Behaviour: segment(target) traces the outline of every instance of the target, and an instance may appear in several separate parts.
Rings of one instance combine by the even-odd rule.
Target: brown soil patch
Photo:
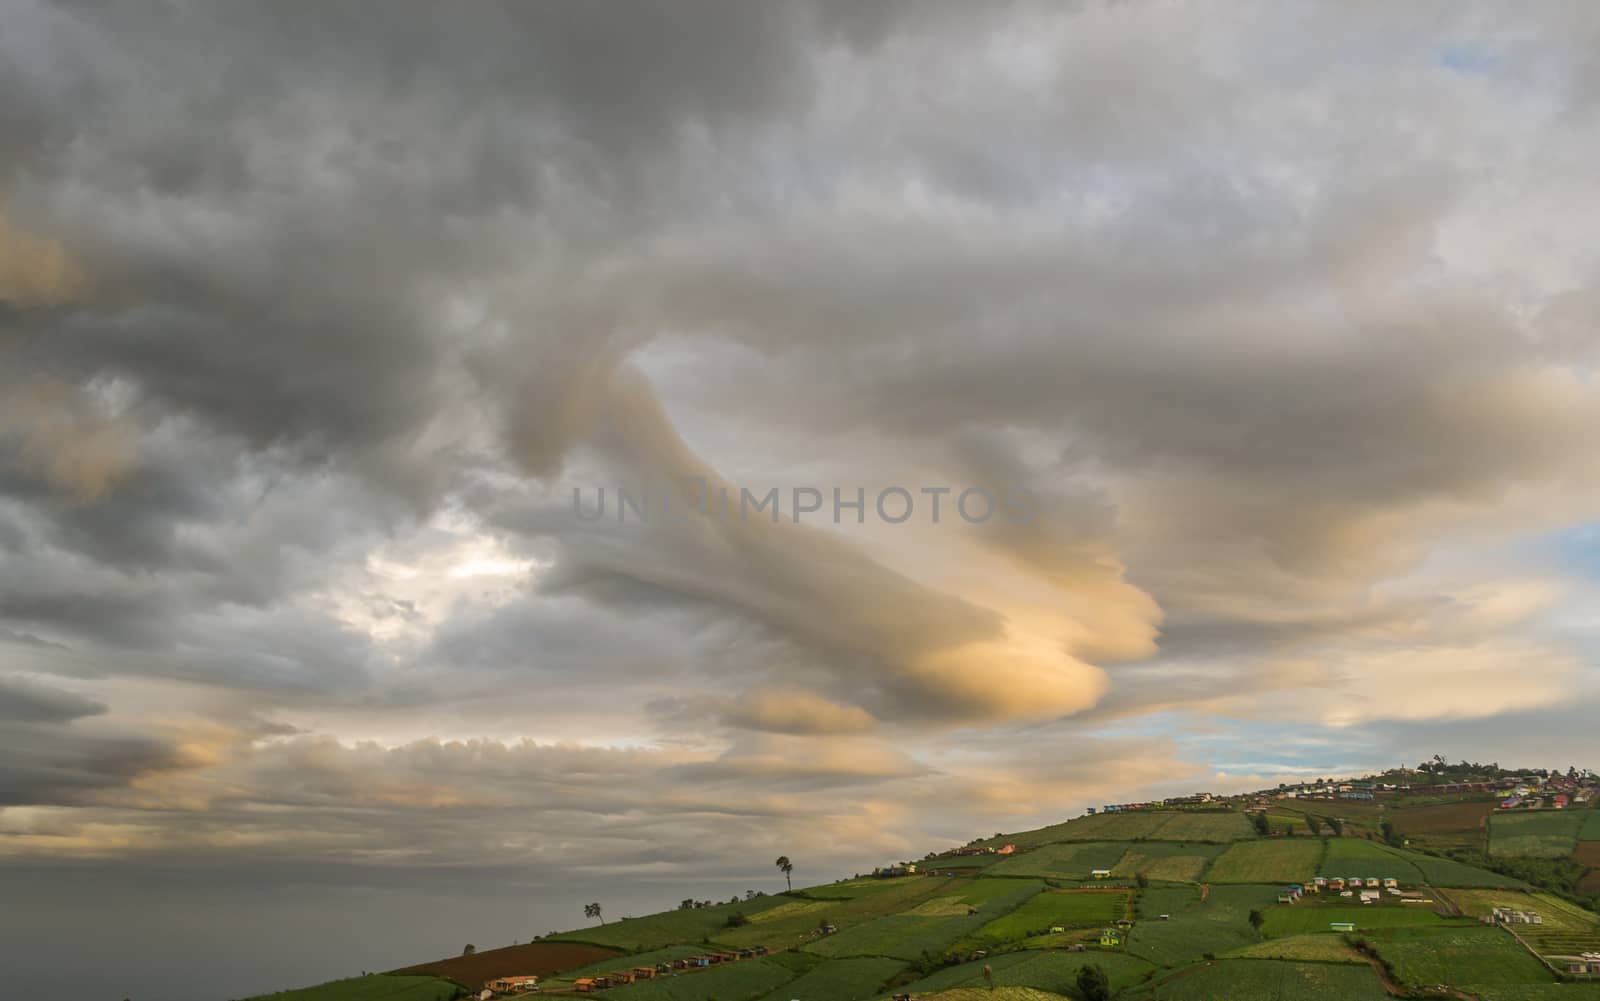
[[[1600,869],[1600,841],[1580,841],[1572,855],[1573,862],[1590,869]]]
[[[545,976],[623,955],[620,951],[585,944],[562,942],[536,942],[482,951],[472,955],[448,958],[391,971],[400,974],[430,975],[452,980],[474,990],[480,989],[485,982],[503,976],[525,974]]]
[[[1397,810],[1393,812],[1392,817],[1396,830],[1402,834],[1421,834],[1479,830],[1485,826],[1487,818],[1497,806],[1495,802],[1478,801],[1435,805]]]

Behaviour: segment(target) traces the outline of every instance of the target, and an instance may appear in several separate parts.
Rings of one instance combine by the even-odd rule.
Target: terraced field
[[[1317,839],[1285,839],[1268,841],[1236,843],[1216,858],[1204,876],[1206,882],[1250,884],[1303,882],[1315,876],[1325,851],[1324,841]]]
[[[938,954],[997,918],[1008,914],[1041,890],[1041,884],[1031,880],[985,880],[971,886],[962,902],[977,910],[969,915],[965,906],[955,915],[925,915],[908,912],[876,917],[814,941],[804,947],[810,952],[829,957],[873,956],[913,960],[927,952]]]
[[[977,930],[963,944],[971,943],[971,948],[987,948],[1048,933],[1052,927],[1075,928],[1104,926],[1125,917],[1130,909],[1131,891],[1062,890],[1045,892],[1031,897],[1014,910],[990,922]]]
[[[1554,979],[1545,967],[1502,929],[1478,925],[1474,926],[1434,928],[1391,928],[1363,934],[1363,938],[1393,967],[1397,980],[1414,987],[1444,983],[1471,983],[1483,985],[1528,984],[1552,983]]]
[[[1066,841],[1122,841],[1145,840],[1191,842],[1230,842],[1254,837],[1254,832],[1247,817],[1240,811],[1127,811],[1088,816],[1065,823],[987,840],[984,844],[1016,843],[1019,847]]]
[[[957,988],[982,987],[986,982],[982,972],[985,965],[991,966],[996,987],[1028,985],[1063,994],[1076,995],[1075,982],[1079,970],[1085,965],[1098,965],[1105,969],[1115,990],[1138,983],[1156,967],[1142,959],[1122,953],[1092,949],[1083,953],[1027,951],[1009,953],[944,969],[898,990],[918,995]]]
[[[1389,996],[1369,965],[1294,962],[1250,959],[1230,959],[1180,971],[1156,982],[1148,988],[1138,988],[1129,996],[1157,998],[1167,1001],[1389,1001]]]
[[[1266,920],[1262,931],[1270,937],[1287,936],[1318,932],[1330,932],[1330,923],[1343,922],[1353,923],[1359,931],[1393,927],[1437,926],[1444,920],[1437,912],[1425,906],[1388,903],[1374,905],[1344,904],[1327,905],[1307,902],[1295,905],[1277,905],[1265,914]]]
[[[1587,841],[1600,841],[1600,808],[1591,808],[1583,813],[1584,821],[1580,829],[1580,840]]]
[[[1374,842],[1350,838],[1333,838],[1328,841],[1327,854],[1317,875],[1348,878],[1353,876],[1364,879],[1374,876],[1381,878],[1395,877],[1403,886],[1410,887],[1425,881],[1422,871],[1415,863],[1389,848]]]
[[[1223,958],[1277,959],[1315,962],[1364,964],[1368,962],[1346,943],[1343,935],[1324,931],[1320,933],[1291,935],[1249,945],[1225,954]]]
[[[1225,846],[1218,844],[1175,842],[1143,842],[1129,845],[1127,853],[1113,869],[1113,875],[1122,878],[1134,878],[1142,873],[1150,881],[1181,882],[1196,882],[1211,861],[1221,854]]]
[[[1261,936],[1247,923],[1250,909],[1268,910],[1277,904],[1278,886],[1213,886],[1206,899],[1182,910],[1170,912],[1170,921],[1140,919],[1131,932],[1126,951],[1159,965],[1173,965],[1201,960],[1206,953],[1221,954],[1259,941]]]
[[[1011,857],[987,870],[987,876],[1021,876],[1076,880],[1088,880],[1095,869],[1113,869],[1127,852],[1129,846],[1123,843],[1090,841],[1049,844]]]
[[[1580,829],[1586,825],[1584,814],[1570,811],[1541,810],[1527,812],[1499,813],[1491,817],[1489,823],[1489,851],[1491,855],[1539,858],[1559,858],[1569,856],[1576,846]]]
[[[901,970],[904,965],[897,960],[866,957],[828,960],[801,974],[764,997],[760,1001],[788,1001],[794,999],[824,1001],[857,1001],[878,996],[879,987]]]
[[[713,968],[675,976],[667,976],[619,987],[607,992],[607,996],[624,1001],[715,1001],[722,998],[747,998],[764,996],[796,979],[799,974],[792,962],[775,957],[741,961]]]
[[[668,911],[643,917],[621,919],[604,925],[563,933],[545,941],[573,941],[614,948],[629,952],[639,952],[679,943],[697,941],[726,929],[729,916],[740,914],[751,917],[771,908],[781,906],[793,899],[780,894],[737,903],[721,904],[706,908]]]
[[[1417,807],[1396,811],[1393,820],[1396,830],[1402,835],[1421,835],[1481,830],[1486,827],[1488,818],[1498,806],[1495,800],[1451,803]]]

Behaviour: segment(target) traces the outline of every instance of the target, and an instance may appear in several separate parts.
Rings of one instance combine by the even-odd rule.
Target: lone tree
[[[1262,911],[1253,908],[1248,915],[1248,920],[1253,929],[1259,932],[1265,922],[1265,917]]]
[[[1262,812],[1253,815],[1252,820],[1255,829],[1258,834],[1262,836],[1266,836],[1270,834],[1270,824],[1266,812]]]
[[[475,945],[471,944],[468,944],[463,947],[462,955],[467,956],[474,955],[476,951]]]
[[[1308,814],[1306,817],[1306,824],[1312,836],[1316,836],[1320,835],[1321,829],[1321,822],[1316,816]]]
[[[587,918],[592,918],[599,919],[601,924],[605,924],[602,914],[602,905],[597,902],[584,905],[584,913]]]
[[[1333,817],[1326,821],[1334,836],[1338,837],[1342,836],[1343,830],[1343,822],[1341,818]]]
[[[784,875],[786,880],[787,888],[792,890],[792,883],[791,874],[793,870],[793,864],[787,856],[780,856],[775,860],[775,865]]]
[[[1098,965],[1080,967],[1076,980],[1076,985],[1079,992],[1086,1001],[1109,1001],[1111,995],[1110,978],[1102,967]]]

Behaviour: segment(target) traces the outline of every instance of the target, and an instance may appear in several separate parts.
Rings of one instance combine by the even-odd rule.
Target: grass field
[[[1170,921],[1139,920],[1131,932],[1127,951],[1162,966],[1197,961],[1207,952],[1219,954],[1257,942],[1260,937],[1247,921],[1250,909],[1269,910],[1276,905],[1277,886],[1213,886],[1207,900],[1180,911],[1172,911]]]
[[[1319,839],[1306,838],[1236,843],[1215,859],[1204,877],[1207,882],[1246,884],[1304,882],[1315,875],[1325,850],[1324,842]]]
[[[1526,885],[1519,880],[1451,860],[1398,849],[1390,849],[1397,858],[1411,862],[1422,874],[1425,881],[1434,887],[1522,887]]]
[[[727,965],[662,977],[616,988],[608,992],[606,996],[627,1001],[714,1001],[720,999],[761,997],[796,979],[797,973],[793,966],[772,957],[739,961]]]
[[[849,958],[825,961],[765,996],[761,1001],[788,1001],[793,998],[802,1001],[854,1001],[876,997],[880,986],[903,968],[904,964],[897,960],[878,958]]]
[[[457,985],[433,977],[376,974],[341,980],[303,989],[286,991],[259,997],[250,1001],[445,1001],[455,996],[458,990]]]
[[[1576,846],[1579,831],[1584,825],[1584,814],[1568,811],[1542,810],[1530,812],[1498,813],[1489,819],[1489,851],[1491,855],[1548,858],[1558,858],[1570,855]]]
[[[1129,996],[1157,998],[1167,1001],[1388,1001],[1389,997],[1370,965],[1310,963],[1249,959],[1231,959],[1179,972],[1157,982],[1149,988],[1138,988]]]
[[[1391,817],[1396,830],[1402,835],[1420,835],[1480,830],[1484,828],[1488,818],[1494,811],[1497,804],[1491,800],[1414,807],[1393,811]]]
[[[1007,987],[992,989],[985,987],[961,987],[931,995],[924,995],[919,1001],[1072,1001],[1062,995],[1029,987]]]
[[[1345,877],[1357,876],[1364,879],[1373,876],[1382,878],[1395,877],[1403,886],[1410,887],[1425,881],[1423,873],[1413,862],[1401,856],[1397,852],[1377,843],[1349,838],[1333,838],[1328,841],[1328,852],[1318,872],[1319,875]]]
[[[997,918],[975,931],[969,938],[975,948],[987,948],[1047,933],[1051,927],[1060,926],[1065,928],[1102,926],[1123,918],[1127,912],[1130,893],[1125,891],[1065,890],[1046,892],[1033,896],[1009,913]]]
[[[1414,928],[1389,928],[1361,935],[1393,968],[1397,979],[1412,987],[1444,983],[1470,983],[1486,985],[1551,983],[1554,977],[1507,933],[1501,929],[1479,925],[1428,929]]]
[[[1502,890],[1452,890],[1447,894],[1466,914],[1476,916],[1487,915],[1496,907],[1536,911],[1544,921],[1538,926],[1517,926],[1516,931],[1543,955],[1568,955],[1600,950],[1600,916],[1547,893],[1526,893]]]
[[[986,870],[988,876],[1028,876],[1079,880],[1088,879],[1093,869],[1113,869],[1126,853],[1128,845],[1112,842],[1077,842],[1050,844],[1012,857]]]
[[[1285,936],[1328,931],[1332,922],[1351,922],[1361,931],[1380,928],[1432,926],[1440,924],[1443,918],[1427,906],[1390,903],[1371,905],[1321,905],[1313,903],[1303,903],[1298,905],[1274,905],[1272,910],[1265,912],[1266,920],[1262,930],[1269,937]]]
[[[1183,882],[1196,882],[1207,865],[1225,849],[1221,844],[1178,842],[1142,842],[1129,845],[1127,853],[1113,869],[1113,875],[1122,878],[1133,878],[1142,873],[1150,881]]]
[[[1274,959],[1336,963],[1363,963],[1367,962],[1345,942],[1342,935],[1324,931],[1320,933],[1292,935],[1249,945],[1225,954],[1224,958]]]
[[[1600,1001],[1600,983],[1581,984],[1577,983],[1560,984],[1514,985],[1491,985],[1469,984],[1461,985],[1463,990],[1474,995],[1491,998],[1495,1001]]]

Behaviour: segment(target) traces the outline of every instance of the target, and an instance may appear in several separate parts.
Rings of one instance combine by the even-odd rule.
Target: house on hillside
[[[1112,871],[1108,869],[1094,869],[1091,872],[1092,879],[1099,880],[1109,879],[1112,875]]]
[[[486,982],[484,988],[498,994],[520,994],[538,990],[538,975],[516,975],[514,976],[503,976]]]
[[[1353,932],[1355,929],[1355,924],[1352,922],[1330,922],[1330,930],[1334,932]]]
[[[1388,889],[1398,889],[1399,886],[1397,878],[1393,877],[1385,877],[1382,881],[1383,888]]]
[[[597,978],[580,978],[575,981],[574,988],[577,993],[592,993],[600,989],[597,985]]]
[[[1115,928],[1106,928],[1101,930],[1099,942],[1100,946],[1109,948],[1120,947],[1123,943],[1123,932]]]
[[[1008,843],[996,851],[996,854],[1001,855],[1007,855],[1015,853],[1017,849],[1015,845]]]

